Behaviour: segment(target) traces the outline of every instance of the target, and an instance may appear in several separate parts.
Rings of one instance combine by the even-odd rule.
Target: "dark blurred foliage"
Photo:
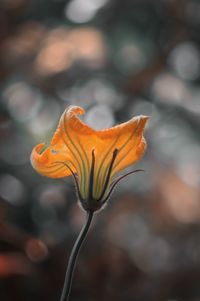
[[[59,300],[69,252],[84,220],[84,212],[78,207],[73,184],[71,179],[56,180],[48,179],[36,174],[29,162],[30,153],[34,145],[44,141],[48,142],[65,107],[71,104],[82,105],[86,110],[85,121],[97,129],[125,121],[137,114],[150,115],[150,120],[146,133],[148,149],[144,157],[136,166],[147,171],[130,177],[118,186],[107,207],[97,215],[79,258],[74,279],[71,300],[104,301],[111,300],[136,301],[200,301],[200,295],[200,184],[200,0],[194,0],[8,0],[0,0],[0,7],[0,166],[0,301]]]

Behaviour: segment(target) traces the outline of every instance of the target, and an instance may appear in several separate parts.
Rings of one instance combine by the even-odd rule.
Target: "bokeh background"
[[[200,301],[200,64],[200,0],[14,0],[0,0],[0,228],[0,301],[59,301],[69,252],[84,220],[84,213],[77,205],[72,179],[55,180],[42,177],[32,169],[29,159],[33,145],[44,141],[49,142],[62,112],[68,105],[81,105],[87,110],[83,120],[97,129],[109,127],[139,114],[150,115],[150,121],[145,133],[148,143],[148,149],[143,159],[137,164],[137,168],[144,168],[146,173],[134,174],[119,184],[105,210],[96,215],[90,232],[81,252],[75,274],[70,301],[133,301]]]

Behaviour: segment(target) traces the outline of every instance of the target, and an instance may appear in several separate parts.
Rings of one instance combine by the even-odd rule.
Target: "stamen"
[[[98,200],[101,200],[103,197],[106,191],[107,187],[109,183],[110,178],[113,166],[114,163],[117,156],[119,150],[116,148],[113,152],[112,160],[111,160],[107,175],[103,189],[101,194]]]
[[[90,173],[89,186],[89,199],[93,198],[92,197],[93,190],[94,176],[95,161],[95,157],[94,148],[92,151],[92,161]]]

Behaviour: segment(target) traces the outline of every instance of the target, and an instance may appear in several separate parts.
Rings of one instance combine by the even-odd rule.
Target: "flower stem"
[[[94,212],[92,211],[87,211],[87,215],[85,223],[82,228],[82,229],[75,243],[70,256],[69,260],[65,277],[63,289],[60,301],[68,301],[69,299],[71,289],[73,274],[76,262],[81,246],[85,239],[89,229],[92,219]]]

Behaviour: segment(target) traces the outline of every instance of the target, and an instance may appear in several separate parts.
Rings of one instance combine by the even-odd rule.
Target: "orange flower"
[[[57,178],[68,176],[73,176],[76,184],[79,198],[84,209],[89,210],[98,210],[107,200],[116,184],[123,176],[119,178],[115,177],[120,171],[133,164],[141,158],[145,151],[146,147],[146,143],[143,135],[144,127],[149,117],[143,116],[137,116],[126,122],[108,129],[97,131],[84,124],[77,116],[77,114],[84,115],[84,109],[76,106],[71,106],[66,109],[61,117],[58,127],[48,147],[44,149],[45,144],[39,144],[33,150],[31,156],[31,162],[34,168],[41,174],[48,177]]]

